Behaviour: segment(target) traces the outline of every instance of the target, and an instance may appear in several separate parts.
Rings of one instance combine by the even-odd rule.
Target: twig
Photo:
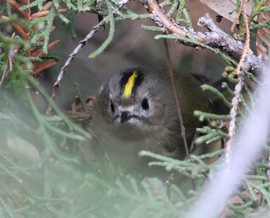
[[[242,2],[240,11],[243,13],[244,21],[245,24],[246,38],[243,50],[243,53],[237,67],[236,72],[238,76],[238,82],[235,88],[234,92],[234,96],[232,100],[232,107],[230,111],[230,118],[229,129],[228,134],[230,139],[228,141],[226,147],[226,160],[228,164],[230,159],[231,153],[231,146],[233,143],[234,137],[236,130],[236,120],[237,112],[240,100],[241,100],[241,93],[244,83],[244,75],[242,71],[241,73],[241,67],[243,66],[244,62],[249,50],[250,39],[250,35],[248,23],[248,20],[246,12],[246,6],[245,8],[246,1],[244,0]]]
[[[174,95],[176,105],[177,109],[178,116],[181,133],[185,148],[186,156],[187,159],[191,158],[190,157],[189,149],[188,146],[186,138],[186,134],[185,127],[183,120],[182,112],[181,110],[181,106],[179,102],[178,96],[176,88],[175,81],[173,73],[172,63],[171,60],[168,47],[167,39],[163,39],[166,55],[167,65],[169,70],[169,74]],[[191,177],[191,181],[193,189],[195,190],[195,183],[193,179]],[[173,174],[171,174],[166,183],[168,184],[172,176],[173,178]],[[168,196],[171,196],[171,193],[168,193]],[[169,188],[168,191],[170,190]]]
[[[235,18],[232,24],[231,28],[231,32],[234,32],[234,30],[239,20],[240,16],[242,12],[242,7],[241,5],[239,12],[237,13]],[[243,3],[244,2],[240,3],[243,4]]]
[[[226,152],[225,154],[226,158],[226,162],[229,163],[230,161],[231,152],[231,148],[233,143],[236,127],[236,119],[238,107],[241,97],[241,93],[244,83],[244,76],[239,74],[238,77],[238,82],[235,87],[234,92],[234,96],[232,100],[232,107],[230,111],[230,117],[229,128],[228,133],[229,139],[226,144]]]
[[[57,90],[61,84],[61,82],[63,78],[67,68],[70,64],[73,59],[82,47],[84,47],[86,44],[101,27],[105,24],[105,20],[103,18],[103,20],[98,23],[98,24],[94,26],[84,39],[79,42],[79,44],[73,51],[69,56],[63,67],[62,67],[58,76],[55,83],[54,84],[51,96],[51,99],[53,99],[56,95]],[[51,106],[49,105],[47,110],[46,113],[47,115],[50,114],[51,110]]]
[[[140,0],[149,13],[151,14],[151,18],[156,24],[162,28],[163,32],[168,34],[173,33],[187,38],[190,36],[196,40],[209,46],[213,48],[217,48],[226,53],[233,58],[238,61],[240,60],[243,53],[243,43],[234,39],[233,37],[227,34],[222,30],[218,28],[210,17],[208,13],[205,14],[205,16],[199,19],[198,24],[199,25],[208,29],[208,32],[196,32],[192,29],[188,29],[185,27],[178,25],[173,19],[168,17],[160,6],[156,0]],[[249,71],[256,73],[260,73],[263,67],[263,63],[260,58],[255,55],[251,54],[247,54],[242,67]],[[179,42],[185,44],[184,40]],[[195,45],[190,44],[186,45],[193,46]]]
[[[175,83],[172,66],[169,52],[168,48],[167,39],[163,39],[166,55],[167,65],[169,70],[169,74],[171,82],[171,83],[173,90],[175,101],[177,109],[178,116],[180,128],[181,129],[181,133],[183,140],[185,148],[186,156],[186,158],[189,158],[190,156],[188,147],[186,137],[185,127],[184,125],[183,118],[181,110],[181,105],[180,105],[175,84]]]

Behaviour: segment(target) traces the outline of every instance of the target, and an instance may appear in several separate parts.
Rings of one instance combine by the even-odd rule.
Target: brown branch
[[[209,46],[213,48],[217,48],[226,53],[231,57],[237,61],[241,59],[243,52],[243,43],[235,39],[216,26],[216,25],[206,12],[205,16],[199,19],[198,25],[206,28],[209,30],[206,32],[196,32],[193,30],[179,25],[171,18],[167,17],[163,10],[160,6],[157,1],[153,0],[140,0],[146,9],[151,15],[151,19],[159,26],[161,27],[164,33],[173,33],[183,37],[188,37],[188,35],[192,36],[196,40]],[[260,58],[252,54],[247,54],[242,67],[247,70],[255,73],[259,73],[263,67],[263,63]],[[196,46],[179,40],[181,44],[182,43],[191,46]]]
[[[30,3],[30,0],[22,0],[20,5],[18,2],[10,0],[6,0],[7,4],[8,2],[14,11],[15,10],[22,14],[23,18],[28,21],[32,20],[32,16],[36,17],[40,17],[44,16],[48,14],[48,9],[50,9],[53,4],[53,3],[50,2],[46,4],[43,8],[44,11],[39,12],[32,14],[32,12],[29,8],[22,11],[20,9],[21,6]],[[12,25],[16,31],[19,36],[27,41],[29,41],[30,33],[31,32],[35,33],[38,29],[38,25],[36,25],[30,28],[25,25],[22,23],[13,23]],[[33,67],[32,71],[34,76],[38,76],[39,73],[44,70],[54,65],[57,61],[54,59],[52,60],[46,60],[41,63],[34,61],[32,61]],[[28,57],[40,57],[44,55],[44,53],[38,44],[37,46],[32,45],[26,52],[25,56]],[[51,50],[61,42],[57,40],[49,44],[47,50],[49,51]],[[4,74],[0,80],[0,87],[5,77],[8,72],[4,70]],[[45,38],[44,36],[43,36],[38,39],[38,42],[43,42]],[[66,9],[59,9],[58,11],[63,14],[66,10]],[[1,16],[1,19],[10,19],[9,17],[5,16]],[[25,63],[20,66],[24,69],[26,68],[26,67]],[[51,32],[55,29],[55,25],[51,27]]]
[[[21,36],[23,39],[28,40],[29,40],[28,30],[25,26],[18,24],[15,23],[11,25],[13,25],[13,26],[16,30]],[[11,19],[8,17],[3,15],[2,17],[1,15],[1,19],[7,20]]]
[[[47,11],[48,10],[53,6],[53,2],[52,1],[47,3],[43,6],[43,11]]]
[[[49,60],[45,62],[39,63],[38,64],[35,68],[34,66],[33,72],[33,75],[36,76],[41,72],[46,69],[56,64],[57,62],[57,60],[51,59],[53,60]],[[35,64],[34,65],[35,67]]]
[[[156,1],[152,0],[146,1],[141,0],[141,1],[144,5],[144,6],[151,15],[151,19],[155,21],[156,24],[162,28],[165,33],[175,33],[181,36],[186,37],[189,32],[185,27],[182,27],[177,24],[170,18],[166,16],[164,12]],[[194,35],[194,38],[199,41],[202,42],[202,40],[201,38]]]
[[[48,45],[48,46],[47,50],[49,51],[56,47],[59,43],[60,44],[61,41],[59,40],[55,40],[57,41],[54,41]],[[44,55],[44,53],[42,49],[37,50],[39,51],[32,52],[31,56],[36,57],[42,57],[40,56]]]
[[[48,15],[49,11],[48,10],[46,11],[40,11],[31,15],[31,19],[37,18],[44,17]],[[58,9],[58,12],[61,13],[66,13],[67,9],[63,8],[62,9]]]

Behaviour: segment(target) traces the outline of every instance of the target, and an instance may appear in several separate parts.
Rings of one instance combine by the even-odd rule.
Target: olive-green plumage
[[[101,146],[113,163],[118,164],[129,170],[141,170],[143,164],[147,163],[150,160],[146,158],[141,159],[138,155],[140,150],[146,150],[163,155],[181,159],[185,157],[185,150],[180,127],[178,114],[172,87],[168,72],[160,70],[154,70],[143,68],[135,68],[113,74],[111,78],[104,84],[97,98],[92,128],[97,134]],[[175,73],[175,84],[184,122],[188,145],[192,142],[196,128],[200,126],[198,119],[193,114],[194,110],[208,111],[208,97],[201,91],[200,84],[192,75]]]

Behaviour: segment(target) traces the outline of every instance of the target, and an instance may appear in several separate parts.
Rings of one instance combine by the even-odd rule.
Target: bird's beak
[[[129,111],[122,111],[120,115],[120,122],[123,123],[127,121],[131,118],[130,113]]]

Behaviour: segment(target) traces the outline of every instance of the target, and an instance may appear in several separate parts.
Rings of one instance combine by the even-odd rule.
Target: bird
[[[97,137],[99,146],[111,163],[127,172],[153,172],[153,169],[149,169],[148,165],[153,159],[149,157],[140,157],[139,152],[144,150],[168,157],[181,160],[185,158],[186,154],[183,138],[181,134],[181,128],[179,119],[178,110],[168,70],[140,67],[136,67],[113,72],[110,78],[103,84],[97,96],[93,111],[93,118],[90,127],[94,132]],[[200,126],[200,121],[193,114],[194,110],[209,111],[208,97],[200,88],[200,82],[194,78],[191,74],[174,72],[176,92],[177,98],[179,102],[185,128],[187,144],[191,145],[197,128]]]

